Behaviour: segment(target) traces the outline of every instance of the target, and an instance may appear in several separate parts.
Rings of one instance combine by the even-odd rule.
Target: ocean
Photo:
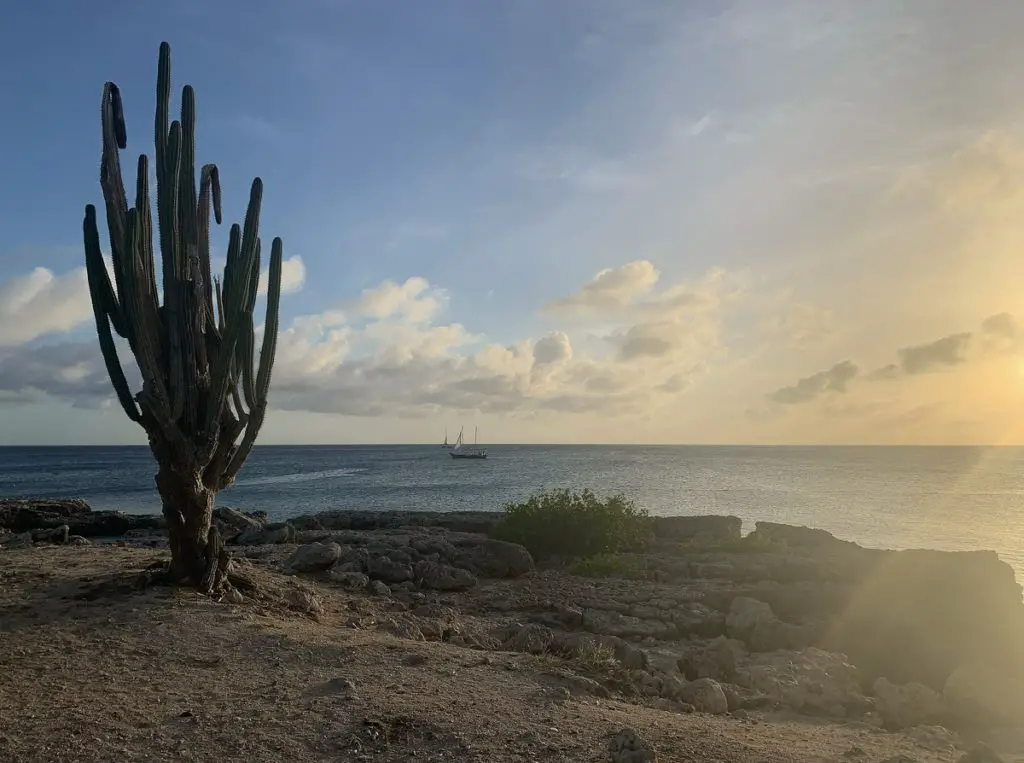
[[[994,549],[1017,570],[1019,580],[1024,581],[1024,448],[918,447],[492,446],[488,460],[454,461],[440,445],[417,446],[256,446],[234,485],[219,496],[219,504],[249,510],[264,509],[273,520],[331,509],[473,510],[500,511],[505,501],[523,499],[536,490],[560,487],[591,488],[600,495],[620,491],[654,514],[732,514],[742,518],[746,532],[760,519],[824,528],[845,539],[881,548]],[[73,497],[86,499],[94,508],[143,513],[160,511],[153,481],[156,466],[145,447],[0,447],[0,497]]]

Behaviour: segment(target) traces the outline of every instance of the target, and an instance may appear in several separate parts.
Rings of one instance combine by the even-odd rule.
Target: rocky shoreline
[[[331,512],[268,524],[265,515],[220,508],[215,519],[239,566],[252,565],[388,602],[387,614],[367,617],[354,612],[347,627],[382,630],[414,641],[441,641],[474,649],[529,653],[600,666],[585,691],[628,696],[635,702],[684,713],[748,715],[780,711],[942,737],[983,738],[994,730],[1024,725],[1024,602],[1012,569],[992,552],[880,551],[843,541],[822,530],[759,522],[755,542],[740,537],[740,520],[734,517],[665,517],[654,520],[654,540],[643,554],[618,554],[612,568],[595,569],[559,559],[538,565],[524,547],[488,537],[499,513]],[[43,544],[116,540],[122,546],[161,546],[161,518],[90,511],[82,501],[0,501],[0,546],[10,550]],[[314,596],[297,596],[292,606],[315,616],[320,605]]]

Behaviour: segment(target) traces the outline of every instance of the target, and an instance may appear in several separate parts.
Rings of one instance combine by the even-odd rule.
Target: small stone
[[[644,742],[633,729],[626,728],[618,732],[610,741],[609,748],[612,763],[657,763],[657,754],[653,747]]]
[[[296,588],[290,588],[285,591],[284,596],[285,600],[291,608],[296,609],[302,612],[319,615],[323,613],[323,605],[319,598],[315,595],[307,591]]]

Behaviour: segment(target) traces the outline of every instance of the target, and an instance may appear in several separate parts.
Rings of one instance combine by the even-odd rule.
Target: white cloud
[[[306,278],[306,270],[304,262],[300,255],[294,255],[282,261],[281,280],[281,294],[288,294],[298,292],[303,288]],[[260,274],[258,286],[258,294],[265,297],[268,292],[269,278],[269,268],[264,268]]]
[[[348,304],[353,313],[374,320],[396,319],[413,324],[422,324],[434,318],[447,302],[447,295],[440,289],[431,289],[425,278],[411,277],[400,285],[388,280],[383,282],[375,288],[364,290],[360,298]]]
[[[38,267],[27,274],[0,284],[0,346],[20,345],[47,334],[67,332],[89,321],[92,317],[91,300],[88,291],[85,269],[80,267],[57,276],[48,268]]]
[[[616,325],[601,341],[576,345],[569,331],[554,329],[535,339],[527,338],[507,345],[488,342],[459,323],[440,320],[448,301],[446,293],[417,276],[399,284],[388,280],[331,310],[295,318],[279,334],[271,403],[274,408],[355,415],[417,417],[442,409],[471,410],[500,414],[575,413],[599,412],[607,416],[646,410],[686,389],[700,369],[701,353],[713,346],[716,333],[712,320],[704,314],[699,322],[678,314],[681,290],[673,286],[644,300],[635,316],[615,314],[614,308],[649,292],[657,276],[651,263],[639,263],[600,274],[580,292],[589,308],[604,304],[613,309],[598,322]],[[94,340],[33,349],[21,348],[0,357],[0,391],[9,394],[51,394],[99,405],[110,397],[109,384]],[[659,320],[643,319],[657,305]]]

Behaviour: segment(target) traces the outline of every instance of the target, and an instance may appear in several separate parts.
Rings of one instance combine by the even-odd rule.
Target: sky
[[[214,254],[222,267],[229,223],[242,221],[253,176],[264,181],[261,235],[283,237],[285,257],[280,334],[262,443],[428,443],[478,426],[482,443],[1021,444],[1024,436],[1024,101],[1022,93],[1024,4],[992,0],[719,0],[435,0],[431,3],[325,0],[82,4],[37,0],[8,11],[0,28],[0,100],[9,106],[0,126],[0,445],[145,443],[114,399],[98,348],[84,271],[81,223],[85,204],[99,205],[100,99],[105,80],[117,82],[124,100],[129,145],[121,160],[131,187],[138,153],[150,154],[158,45],[171,43],[175,113],[186,82],[197,89],[197,161],[220,167],[225,224],[212,230]]]

